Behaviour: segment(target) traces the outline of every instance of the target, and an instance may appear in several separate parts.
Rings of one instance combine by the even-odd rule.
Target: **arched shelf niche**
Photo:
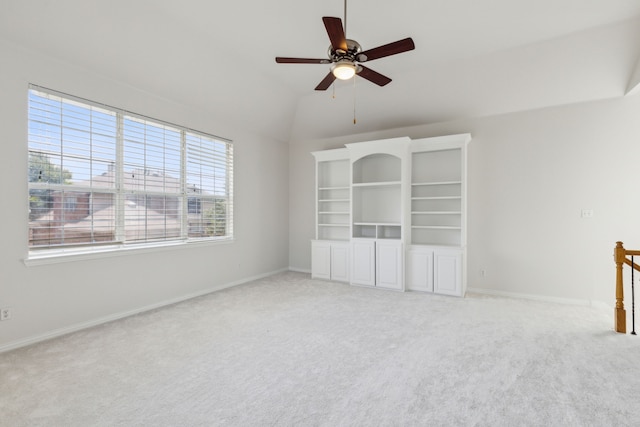
[[[353,171],[352,180],[353,184],[383,183],[386,182],[400,182],[402,169],[401,159],[394,155],[383,153],[377,153],[364,156],[353,162]]]

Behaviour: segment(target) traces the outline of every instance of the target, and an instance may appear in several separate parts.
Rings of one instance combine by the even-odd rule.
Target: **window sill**
[[[232,237],[229,238],[212,240],[200,240],[185,242],[177,242],[157,244],[125,245],[117,245],[101,247],[76,249],[67,249],[43,252],[36,254],[32,253],[22,261],[27,267],[77,261],[98,259],[136,254],[159,252],[170,250],[177,250],[199,246],[213,246],[234,243],[235,239]]]

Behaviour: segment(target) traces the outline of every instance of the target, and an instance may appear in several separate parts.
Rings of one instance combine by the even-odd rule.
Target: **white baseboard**
[[[302,269],[293,267],[289,267],[289,271],[297,272],[302,273],[311,274],[311,270],[307,269]]]
[[[507,291],[503,291],[488,289],[469,287],[467,289],[467,293],[472,293],[504,297],[522,299],[555,303],[570,305],[593,306],[595,307],[597,303],[606,306],[603,302],[583,299],[578,299],[564,298],[541,295],[520,293]]]
[[[228,283],[211,287],[203,290],[167,300],[123,312],[116,313],[85,322],[75,324],[65,327],[52,330],[47,332],[4,344],[0,348],[0,353],[5,352],[37,343],[81,330],[148,311],[184,301],[218,291],[229,288],[280,273],[288,271],[288,267],[274,271],[242,279]]]

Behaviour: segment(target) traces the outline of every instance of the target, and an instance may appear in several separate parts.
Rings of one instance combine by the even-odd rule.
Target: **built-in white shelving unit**
[[[315,193],[316,207],[316,238],[312,242],[312,276],[321,279],[350,282],[350,267],[351,204],[351,176],[348,150],[344,149],[329,150],[314,153],[316,160],[316,189]]]
[[[463,147],[447,148],[436,150],[437,145],[432,145],[430,151],[417,151],[412,153],[411,206],[411,244],[429,244],[449,246],[462,246],[463,212],[463,192],[462,169]]]
[[[348,241],[350,234],[350,215],[351,207],[350,202],[351,184],[348,153],[345,149],[321,151],[316,157],[316,211],[317,215],[316,222],[316,240],[335,240]]]
[[[406,179],[406,170],[409,160],[407,147],[410,141],[407,137],[398,139],[348,144],[351,155],[352,167],[352,269],[354,273],[351,280],[353,284],[399,290],[404,290],[403,276],[403,235],[404,209],[402,201]]]
[[[312,275],[319,278],[347,281],[353,284],[403,290],[425,291],[462,296],[465,291],[466,211],[466,146],[470,139],[469,134],[412,140],[407,137],[347,144],[345,148],[315,152],[316,165],[316,238],[312,243]]]

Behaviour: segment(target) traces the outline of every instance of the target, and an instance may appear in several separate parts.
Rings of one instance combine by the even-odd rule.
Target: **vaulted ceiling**
[[[212,114],[277,139],[295,140],[328,137],[477,116],[506,113],[618,96],[622,96],[640,55],[640,3],[636,0],[399,0],[373,3],[365,0],[348,0],[347,37],[357,40],[366,49],[407,37],[414,39],[417,50],[370,62],[366,65],[394,79],[389,85],[381,88],[363,79],[338,83],[324,93],[312,90],[328,72],[328,65],[275,64],[274,56],[324,58],[329,44],[321,16],[345,17],[343,0],[274,0],[270,1],[164,0],[0,0],[0,38]],[[358,124],[353,125],[354,109]]]

